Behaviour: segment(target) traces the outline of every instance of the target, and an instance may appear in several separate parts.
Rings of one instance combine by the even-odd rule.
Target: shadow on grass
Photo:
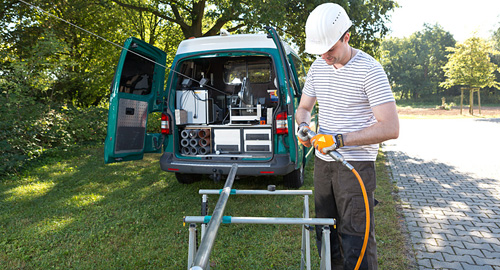
[[[0,184],[0,264],[3,269],[46,269],[50,268],[101,269],[185,269],[187,262],[188,228],[182,225],[183,216],[200,214],[201,198],[198,189],[221,189],[225,180],[216,183],[206,180],[187,185],[179,184],[172,173],[161,172],[158,154],[145,156],[145,160],[104,165],[102,147],[98,146],[62,154],[32,167],[24,175],[3,180]],[[211,258],[212,269],[298,269],[300,264],[301,226],[232,224],[221,226]],[[303,206],[303,198],[299,196],[254,196],[231,196],[224,214],[234,216],[289,217],[301,217]],[[266,189],[268,184],[275,184],[277,189],[284,189],[281,177],[244,177],[235,181],[233,187],[239,189]],[[395,250],[384,251],[383,247],[394,247],[398,228],[389,223],[389,232],[379,236],[380,252],[387,253],[379,258],[395,261],[391,256],[398,256]],[[306,168],[305,184],[301,189],[313,189],[312,177],[313,165],[312,161]],[[319,269],[319,259],[313,245],[311,249],[312,269]],[[390,187],[388,197],[382,199],[379,208],[386,206],[391,209]],[[209,207],[213,208],[219,196],[211,195],[209,199]],[[389,267],[394,262],[382,262],[379,269],[397,269]],[[314,211],[312,196],[310,202],[311,217]],[[386,221],[382,218],[377,220],[378,226]]]
[[[188,229],[182,225],[182,217],[188,215],[199,215],[201,199],[198,189],[222,188],[224,181],[218,183],[208,180],[188,185],[179,184],[173,174],[161,171],[158,161],[159,155],[149,155],[142,161],[103,165],[102,147],[94,147],[65,154],[35,166],[21,176],[0,181],[0,264],[5,269],[37,269],[60,268],[95,269],[181,269],[187,266]],[[279,269],[296,269],[300,263],[300,226],[268,225],[235,226],[221,226],[213,255],[213,269],[266,269],[273,265],[279,265]],[[231,198],[226,210],[229,216],[262,216],[301,217],[302,199],[279,196],[246,196]],[[276,184],[278,189],[284,189],[278,177],[253,178],[247,177],[235,181],[234,188],[243,189],[266,189],[268,184]],[[312,178],[308,176],[304,189],[312,189]],[[217,196],[209,197],[212,208],[217,200]]]

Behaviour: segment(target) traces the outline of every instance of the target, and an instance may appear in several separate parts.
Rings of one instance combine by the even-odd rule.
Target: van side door
[[[104,155],[106,163],[143,159],[144,152],[161,152],[162,136],[159,132],[148,134],[146,129],[149,113],[162,111],[163,105],[163,98],[166,57],[166,53],[159,49],[141,40],[131,37],[125,41],[112,83],[108,119],[108,124]]]

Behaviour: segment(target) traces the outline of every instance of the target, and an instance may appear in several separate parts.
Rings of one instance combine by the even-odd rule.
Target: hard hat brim
[[[321,44],[319,44],[306,40],[305,49],[305,51],[306,53],[319,55],[326,53],[332,47],[334,46],[336,42],[330,46],[326,46]]]

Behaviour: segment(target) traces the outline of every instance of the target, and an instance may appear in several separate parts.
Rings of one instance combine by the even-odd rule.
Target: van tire
[[[184,184],[191,184],[201,179],[201,175],[195,174],[191,174],[175,173],[176,178],[179,183]]]
[[[304,163],[303,161],[299,169],[295,170],[288,174],[283,176],[284,184],[285,187],[290,188],[300,188],[304,183],[304,174],[305,172],[304,167]]]

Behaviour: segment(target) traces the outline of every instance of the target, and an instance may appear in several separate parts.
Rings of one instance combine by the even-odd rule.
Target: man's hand
[[[298,129],[297,137],[299,142],[306,147],[311,147],[312,145],[310,140],[308,136],[308,132],[310,129],[310,127],[306,124],[308,123],[301,123],[299,126],[299,131]]]
[[[330,152],[335,150],[343,146],[343,138],[341,134],[339,134],[334,136],[332,135],[318,134],[312,138],[311,141],[313,144],[315,149],[326,155]]]

